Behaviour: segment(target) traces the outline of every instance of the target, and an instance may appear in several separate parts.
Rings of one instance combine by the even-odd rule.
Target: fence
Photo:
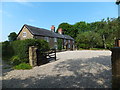
[[[45,64],[54,59],[55,61],[56,59],[56,50],[54,49],[49,50],[45,50],[43,51],[42,49],[42,51],[36,47],[35,46],[31,46],[30,48],[29,46],[29,61],[30,65],[34,67],[34,66],[38,66],[44,64]]]

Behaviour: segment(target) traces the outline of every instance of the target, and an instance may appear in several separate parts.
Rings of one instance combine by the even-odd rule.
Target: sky
[[[2,16],[0,24],[0,28],[2,29],[2,36],[0,37],[0,41],[4,41],[8,39],[8,35],[12,32],[14,32],[18,33],[24,24],[26,24],[42,28],[48,29],[50,30],[51,25],[55,25],[56,29],[60,23],[66,22],[70,24],[74,24],[77,22],[83,21],[88,22],[88,23],[102,20],[103,18],[105,19],[108,17],[113,18],[117,18],[118,16],[118,6],[114,3],[116,2],[3,2],[1,3],[0,4],[0,12],[0,16]]]

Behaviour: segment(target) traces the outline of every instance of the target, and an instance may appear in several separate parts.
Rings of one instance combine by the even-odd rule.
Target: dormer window
[[[23,32],[23,37],[26,37],[27,35],[27,33],[25,32]]]

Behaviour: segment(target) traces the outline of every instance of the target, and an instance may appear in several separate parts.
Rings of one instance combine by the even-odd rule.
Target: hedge
[[[45,40],[35,39],[27,39],[25,40],[17,40],[12,42],[8,42],[8,41],[3,43],[2,49],[3,49],[2,55],[4,56],[2,57],[8,57],[6,58],[10,61],[16,61],[14,62],[13,63],[13,64],[17,65],[21,63],[28,63],[29,61],[29,53],[28,49],[29,51],[29,46],[36,46],[41,50],[39,51],[48,50],[49,49],[49,45],[48,44]],[[16,62],[17,61],[19,62]]]

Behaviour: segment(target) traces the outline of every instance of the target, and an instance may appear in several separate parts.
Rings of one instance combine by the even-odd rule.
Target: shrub
[[[49,49],[48,43],[46,41],[38,39],[27,39],[25,40],[19,40],[12,42],[12,46],[14,50],[14,55],[18,55],[20,58],[21,59],[21,63],[26,62],[24,63],[28,63],[29,59],[29,46],[37,46],[39,50],[40,48],[40,51],[47,50]]]
[[[102,38],[101,38],[100,34],[98,34],[94,32],[88,31],[90,32],[83,32],[77,35],[76,40],[76,44],[78,48],[85,48],[83,49],[95,48],[102,47],[103,46],[102,42]]]
[[[49,49],[49,45],[48,44],[45,40],[35,39],[28,39],[24,40],[18,40],[11,42],[5,41],[7,42],[3,42],[3,48],[2,46],[3,51],[2,49],[3,56],[4,58],[8,57],[9,62],[11,60],[12,61],[14,65],[16,65],[20,63],[28,63],[29,61],[29,46],[37,46],[40,51],[47,50]]]
[[[62,40],[60,39],[59,38],[57,43],[58,45],[58,50],[62,50]]]
[[[20,64],[15,66],[12,68],[20,70],[21,68],[23,70],[28,69],[32,69],[32,65],[31,67],[30,65],[26,63],[22,63]]]
[[[14,52],[12,46],[11,46],[9,41],[4,41],[6,42],[2,42],[2,54],[3,60],[5,60],[9,61],[9,60],[14,54]]]
[[[13,65],[17,65],[21,63],[21,60],[19,56],[13,56],[10,60]]]

